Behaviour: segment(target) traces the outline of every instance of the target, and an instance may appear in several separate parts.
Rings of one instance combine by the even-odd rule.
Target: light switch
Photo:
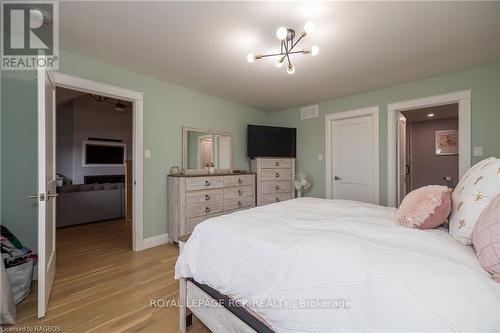
[[[318,160],[322,161],[323,159],[323,154],[319,154],[318,156]]]
[[[481,146],[477,146],[479,147],[474,147],[474,156],[483,156],[483,147]]]
[[[151,150],[149,149],[145,149],[144,152],[144,158],[146,159],[150,159],[151,157]]]

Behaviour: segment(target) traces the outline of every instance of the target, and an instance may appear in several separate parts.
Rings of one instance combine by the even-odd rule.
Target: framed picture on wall
[[[458,155],[458,130],[444,130],[440,131],[435,131],[435,151],[436,155]]]

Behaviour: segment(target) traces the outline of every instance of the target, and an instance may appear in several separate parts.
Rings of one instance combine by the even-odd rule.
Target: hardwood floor
[[[138,252],[131,251],[131,233],[129,225],[122,220],[115,220],[65,228],[57,230],[57,254],[56,275],[46,317],[40,320],[37,319],[36,281],[30,295],[18,307],[18,320],[16,326],[21,327],[60,326],[59,332],[178,332],[178,309],[174,307],[151,307],[151,300],[161,298],[178,300],[178,281],[174,279],[174,268],[179,249],[174,245],[165,245]],[[188,331],[194,333],[210,332],[207,328],[196,321]]]

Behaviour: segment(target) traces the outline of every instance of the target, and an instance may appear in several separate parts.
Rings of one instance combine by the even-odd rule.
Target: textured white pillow
[[[452,208],[449,220],[449,234],[458,241],[466,245],[470,245],[473,230],[481,214],[500,192],[500,159],[492,157],[479,162],[466,172],[455,189],[452,194]]]

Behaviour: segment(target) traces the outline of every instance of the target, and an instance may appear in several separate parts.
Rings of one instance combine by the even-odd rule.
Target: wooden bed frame
[[[186,333],[186,327],[187,309],[207,326],[214,333],[222,332],[235,333],[257,333],[256,331],[226,308],[221,304],[199,307],[190,307],[189,304],[197,303],[208,304],[211,302],[216,303],[217,301],[191,281],[182,277],[179,282],[179,327],[181,333]],[[179,251],[182,252],[183,246],[189,235],[183,237],[183,241],[179,240]]]

